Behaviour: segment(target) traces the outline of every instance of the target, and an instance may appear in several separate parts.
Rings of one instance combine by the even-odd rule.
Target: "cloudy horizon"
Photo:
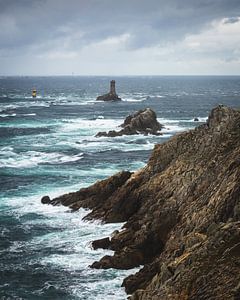
[[[136,75],[240,75],[240,1],[234,0],[202,0],[196,1],[184,0],[180,1],[174,0],[165,1],[159,0],[123,0],[119,2],[108,0],[10,0],[6,1],[0,0],[0,75],[40,75],[44,76],[51,75]]]

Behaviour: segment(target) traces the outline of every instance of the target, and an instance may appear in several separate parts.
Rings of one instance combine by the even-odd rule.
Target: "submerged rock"
[[[110,83],[110,92],[106,94],[99,96],[98,96],[96,100],[107,101],[119,101],[123,100],[119,97],[118,96],[116,92],[115,85],[115,80],[112,80]]]
[[[124,280],[123,285],[132,300],[185,299],[239,299],[240,239],[240,158],[240,111],[223,106],[218,106],[210,113],[207,123],[187,132],[179,134],[162,144],[156,145],[146,167],[134,173],[122,172],[96,183],[88,188],[51,200],[52,204],[60,203],[75,209],[82,207],[87,207],[93,210],[86,219],[100,218],[104,222],[126,222],[122,231],[115,232],[109,242],[105,240],[108,248],[115,251],[113,256],[105,256],[100,261],[92,263],[92,267],[101,268],[121,268],[126,269],[141,265],[145,265],[140,271]]]
[[[119,131],[111,130],[113,131],[105,132],[100,132],[95,136],[98,137],[113,137],[125,135],[143,134],[147,135],[148,134],[161,135],[160,130],[162,129],[163,125],[162,125],[157,121],[157,117],[155,112],[151,109],[147,108],[143,110],[140,110],[134,114],[130,115],[125,119],[124,123],[120,125],[120,127],[124,128]]]

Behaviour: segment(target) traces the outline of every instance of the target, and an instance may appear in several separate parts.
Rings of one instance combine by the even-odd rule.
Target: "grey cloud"
[[[46,46],[52,44],[47,42],[56,40],[73,35],[77,31],[82,31],[84,34],[79,38],[73,38],[72,47],[81,47],[92,42],[96,42],[108,37],[119,35],[125,33],[129,33],[132,38],[129,43],[129,48],[147,47],[156,44],[179,40],[187,34],[197,32],[204,26],[214,19],[230,16],[229,22],[233,22],[240,13],[240,1],[230,0],[218,0],[220,1],[206,0],[193,1],[187,0],[170,0],[166,1],[160,0],[124,0],[120,1],[102,0],[71,0],[67,1],[61,0],[10,0],[6,1],[0,1],[0,19],[15,25],[15,31],[11,27],[7,36],[5,33],[0,34],[0,44],[1,48],[6,50],[15,48],[19,50],[18,46],[27,47],[33,45],[42,44],[46,41]],[[64,26],[69,27],[68,31],[64,32],[60,30]]]
[[[37,56],[57,49],[78,52],[85,46],[102,41],[107,38],[129,33],[129,38],[125,46],[127,51],[159,45],[166,47],[170,44],[179,43],[186,35],[197,33],[209,26],[212,21],[226,18],[226,22],[233,23],[239,21],[240,11],[240,0],[136,0],[123,0],[119,1],[107,0],[0,0],[0,63],[2,58],[16,61],[21,60],[23,56]]]
[[[223,22],[226,24],[231,24],[235,23],[240,22],[240,18],[238,17],[232,17],[228,18],[225,18],[227,19]]]

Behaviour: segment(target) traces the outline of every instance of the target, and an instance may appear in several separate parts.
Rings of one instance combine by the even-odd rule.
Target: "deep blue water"
[[[120,286],[123,278],[135,271],[103,270],[92,270],[87,266],[109,252],[101,250],[93,251],[90,246],[90,240],[106,236],[121,225],[117,224],[102,225],[97,222],[91,223],[84,222],[80,219],[88,212],[82,210],[73,214],[68,213],[66,208],[41,205],[40,200],[43,195],[56,196],[63,193],[77,190],[124,169],[135,170],[143,166],[147,161],[154,144],[163,142],[176,133],[192,128],[205,121],[211,109],[220,103],[235,107],[240,107],[240,77],[115,77],[118,94],[124,101],[115,103],[95,102],[96,96],[108,92],[110,77],[1,77],[0,82],[0,265],[0,299],[125,299],[126,295]],[[162,136],[134,136],[111,138],[95,138],[95,133],[117,128],[128,114],[149,106],[156,111],[159,120],[165,127]],[[37,89],[39,95],[35,99],[30,96],[33,88]],[[196,117],[200,119],[199,123],[192,120]]]

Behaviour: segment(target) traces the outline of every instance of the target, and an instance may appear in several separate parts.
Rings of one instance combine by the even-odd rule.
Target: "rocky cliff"
[[[160,130],[162,129],[163,125],[162,125],[157,121],[157,117],[155,112],[151,109],[150,108],[146,108],[142,110],[140,110],[131,115],[127,116],[127,118],[123,121],[125,122],[119,126],[123,128],[119,131],[117,131],[113,130],[108,132],[99,132],[96,136],[96,137],[100,137],[104,136],[109,137],[113,137],[125,135],[143,134],[146,135],[150,134],[157,135],[161,135]]]
[[[47,201],[52,204],[64,204],[76,211],[79,207],[90,207],[92,211],[86,219],[99,218],[104,222],[126,222],[121,231],[114,232],[111,238],[106,238],[93,242],[94,248],[102,247],[111,249],[115,251],[113,256],[106,256],[91,265],[96,268],[122,268],[126,269],[141,265],[144,267],[137,273],[125,279],[123,285],[132,300],[183,299],[201,300],[240,299],[240,112],[224,106],[218,106],[210,113],[207,123],[193,130],[176,135],[164,144],[156,145],[146,167],[134,173],[122,172],[75,193],[69,194]]]

